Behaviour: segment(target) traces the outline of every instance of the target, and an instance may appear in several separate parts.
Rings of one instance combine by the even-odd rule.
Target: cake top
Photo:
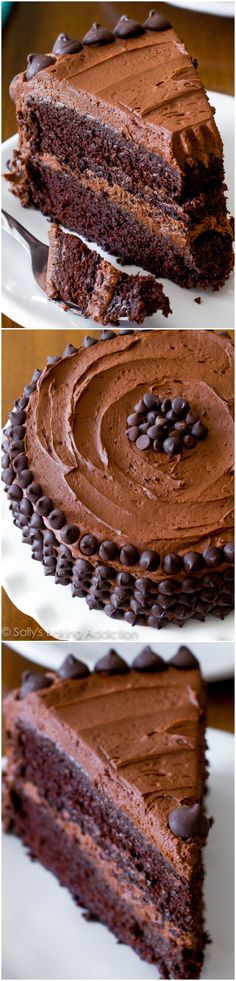
[[[24,449],[37,490],[35,510],[44,515],[44,522],[57,536],[64,546],[70,544],[74,557],[97,555],[103,561],[155,571],[159,567],[170,573],[183,569],[190,574],[205,566],[213,568],[226,559],[221,551],[232,536],[233,482],[231,475],[233,463],[233,425],[231,411],[233,348],[229,339],[214,332],[183,330],[175,331],[160,330],[151,332],[137,331],[116,335],[110,331],[102,333],[100,342],[94,340],[77,350],[69,346],[62,357],[49,358],[24,411],[25,427]],[[208,433],[207,438],[195,440],[194,447],[181,446],[181,453],[174,455],[148,448],[143,453],[127,436],[127,419],[144,394],[158,394],[162,400],[181,398],[189,403],[192,411]],[[174,552],[177,556],[176,565],[166,568],[165,557]],[[18,416],[11,415],[11,420],[17,422]],[[186,559],[194,550],[195,558]]]
[[[191,876],[199,844],[205,841],[209,826],[201,808],[205,773],[199,766],[199,744],[204,706],[204,696],[198,662],[188,648],[182,647],[168,663],[148,648],[141,651],[131,667],[113,650],[97,662],[91,674],[86,665],[69,654],[56,676],[49,671],[44,675],[29,671],[24,675],[21,689],[7,698],[7,714],[12,716],[12,720],[36,727],[43,737],[49,737],[89,774],[99,789],[114,800],[139,827],[173,865],[178,873],[187,879]]]
[[[148,150],[159,153],[176,169],[182,170],[200,160],[207,166],[211,155],[222,157],[222,144],[205,91],[196,69],[196,65],[168,21],[152,10],[144,26],[124,16],[120,20],[113,33],[95,23],[82,42],[62,34],[56,39],[51,53],[45,55],[29,54],[27,70],[11,81],[10,93],[19,111],[22,100],[43,99],[81,111],[121,132],[122,136],[144,145]]]

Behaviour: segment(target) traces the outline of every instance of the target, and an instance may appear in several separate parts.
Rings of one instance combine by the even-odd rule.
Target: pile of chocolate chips
[[[139,450],[146,450],[151,448],[156,452],[163,452],[172,456],[180,454],[183,449],[191,449],[195,447],[197,440],[205,438],[208,432],[207,428],[202,422],[197,414],[192,411],[188,401],[182,397],[168,398],[163,398],[148,391],[134,407],[134,412],[128,416],[126,433],[130,442],[134,442]]]

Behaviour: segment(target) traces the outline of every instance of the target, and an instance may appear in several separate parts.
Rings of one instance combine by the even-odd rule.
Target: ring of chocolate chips
[[[139,565],[143,571],[155,572],[161,564],[166,576],[172,576],[184,570],[188,577],[181,580],[181,586],[184,593],[191,593],[196,586],[196,580],[189,578],[193,574],[205,568],[210,571],[225,562],[231,566],[234,562],[234,542],[227,542],[223,548],[210,545],[202,554],[192,550],[181,556],[174,552],[168,553],[161,559],[155,550],[147,549],[140,553],[134,545],[128,543],[122,546],[120,550],[114,541],[99,542],[95,536],[88,533],[81,536],[79,526],[67,524],[65,512],[54,507],[53,501],[43,494],[42,487],[34,482],[32,472],[28,467],[28,460],[24,451],[26,409],[31,393],[35,391],[38,379],[42,373],[39,369],[35,369],[30,384],[25,386],[23,395],[15,402],[14,411],[9,414],[10,427],[4,430],[2,469],[2,475],[11,509],[17,509],[17,516],[13,521],[22,529],[23,541],[27,541],[28,528],[34,532],[34,544],[33,559],[44,560],[45,574],[54,574],[56,564],[54,556],[43,556],[42,534],[53,537],[53,530],[58,531],[66,554],[63,559],[62,576],[56,577],[56,582],[71,583],[72,556],[66,546],[77,543],[82,556],[91,556],[97,553],[102,562],[118,561],[126,567]],[[117,334],[110,330],[102,330],[99,339],[88,336],[83,339],[82,349],[96,343],[116,338]],[[159,592],[171,595],[179,586],[178,581],[165,580],[158,585]],[[149,392],[142,398],[148,415],[152,410],[153,400],[160,398]],[[62,359],[77,353],[79,349],[68,343],[63,353]],[[61,360],[61,355],[47,357],[48,366]],[[46,538],[45,548],[58,544],[57,538],[53,543]],[[133,328],[124,328],[119,333],[126,334],[133,333]],[[135,611],[131,610],[125,618],[135,619]],[[45,530],[44,518],[47,518],[51,530]],[[161,406],[168,412],[167,404],[168,400],[163,400]],[[41,537],[36,549],[36,535]],[[83,563],[84,559],[78,559],[76,564]],[[141,590],[137,579],[137,591]],[[137,412],[141,402],[135,406]],[[119,577],[128,573],[118,573]],[[183,401],[187,405],[186,400],[181,400],[183,409]],[[115,612],[112,605],[111,612]],[[68,575],[68,562],[70,566]]]
[[[146,392],[134,407],[134,412],[127,417],[127,428],[126,433],[130,442],[134,442],[139,450],[143,451],[151,448],[156,452],[163,452],[171,456],[180,454],[183,449],[192,449],[196,446],[196,442],[206,437],[208,432],[207,428],[202,422],[197,414],[192,411],[188,401],[184,398],[178,396],[173,399],[169,397],[163,399],[151,392]]]
[[[90,29],[85,35],[81,41],[71,37],[64,33],[60,33],[55,41],[52,49],[52,53],[47,54],[35,53],[27,55],[27,67],[25,73],[25,78],[28,82],[41,71],[54,63],[58,57],[68,54],[74,54],[80,52],[84,45],[102,45],[113,43],[118,39],[128,40],[130,38],[140,36],[147,30],[158,32],[165,31],[171,29],[171,24],[166,18],[157,13],[156,9],[152,9],[149,13],[148,17],[143,25],[125,15],[121,16],[113,32],[96,22],[93,23]],[[15,100],[15,83],[20,76],[16,75],[10,84],[9,93],[13,103]]]

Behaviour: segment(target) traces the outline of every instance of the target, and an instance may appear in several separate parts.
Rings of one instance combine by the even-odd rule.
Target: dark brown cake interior
[[[181,648],[166,671],[166,663],[147,648],[136,658],[137,670],[129,671],[126,664],[112,651],[98,662],[93,676],[84,665],[85,678],[76,681],[76,661],[70,654],[60,670],[62,680],[26,673],[21,690],[6,701],[6,712],[9,764],[6,780],[4,810],[6,828],[19,835],[36,858],[55,873],[61,883],[69,888],[77,902],[112,929],[118,939],[131,945],[146,960],[157,965],[162,977],[199,978],[206,938],[203,925],[202,892],[203,869],[201,851],[209,827],[204,816],[192,831],[181,830],[182,840],[171,833],[168,816],[177,802],[184,804],[191,813],[194,800],[202,803],[206,773],[204,752],[205,698],[196,661],[187,648]],[[129,719],[131,701],[133,705],[133,724]],[[84,668],[79,661],[78,677]],[[140,807],[142,798],[145,802],[144,813]],[[34,685],[40,685],[40,691],[34,693]],[[154,792],[154,776],[159,792]],[[161,717],[158,711],[159,702],[162,706]]]

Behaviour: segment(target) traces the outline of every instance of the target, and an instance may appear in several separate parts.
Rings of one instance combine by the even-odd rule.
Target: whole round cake
[[[216,332],[187,330],[130,331],[103,331],[99,340],[86,337],[79,349],[69,345],[62,356],[49,357],[44,371],[36,370],[30,383],[16,402],[4,434],[3,477],[15,525],[22,529],[23,540],[31,546],[33,558],[42,561],[45,575],[54,575],[56,584],[71,585],[73,597],[85,597],[89,608],[103,610],[111,617],[159,628],[171,623],[181,626],[189,618],[204,620],[209,613],[223,619],[233,606],[233,433],[232,410],[233,376],[233,347],[230,338]]]

